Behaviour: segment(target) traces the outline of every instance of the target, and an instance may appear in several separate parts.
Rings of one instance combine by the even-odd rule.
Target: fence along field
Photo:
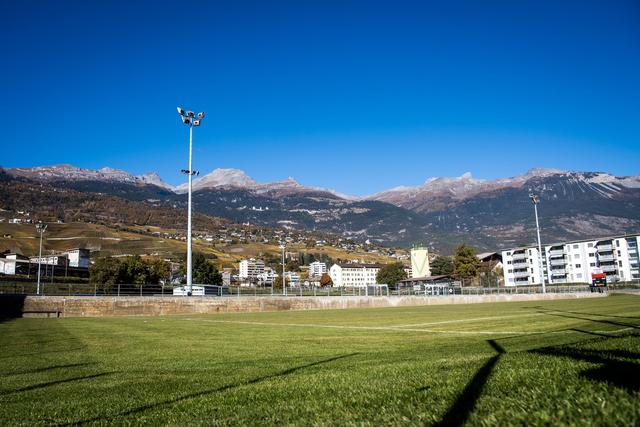
[[[615,295],[604,298],[466,305],[316,311],[121,318],[15,319],[0,323],[0,425],[72,425],[86,423],[210,425],[263,424],[486,424],[591,424],[636,425],[640,422],[640,362],[640,296]]]

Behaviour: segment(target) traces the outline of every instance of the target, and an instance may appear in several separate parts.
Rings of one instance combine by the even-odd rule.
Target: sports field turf
[[[323,425],[365,424],[378,425],[469,424],[492,425],[640,425],[640,296],[616,295],[604,298],[446,306],[164,317],[61,319],[16,319],[0,323],[0,425],[146,424],[151,425],[270,424]]]

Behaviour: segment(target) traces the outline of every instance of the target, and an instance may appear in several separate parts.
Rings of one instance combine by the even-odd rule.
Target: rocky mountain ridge
[[[450,251],[456,244],[466,242],[484,250],[490,250],[535,242],[535,225],[531,203],[528,196],[530,190],[540,195],[540,219],[544,241],[562,241],[640,231],[640,177],[618,177],[600,172],[572,172],[553,169],[533,169],[517,177],[492,180],[478,180],[467,174],[457,178],[433,178],[418,186],[397,188],[362,199],[347,198],[325,189],[303,186],[291,178],[273,183],[259,183],[234,168],[212,173],[197,185],[193,197],[194,211],[229,219],[236,223],[247,223],[264,226],[323,232],[384,244],[405,246],[420,242],[442,252]],[[136,177],[123,171],[107,168],[91,171],[69,167],[52,166],[47,168],[7,169],[6,174],[36,183],[45,181],[53,186],[120,197],[162,207],[186,209],[186,195],[164,186],[158,175],[150,174]]]

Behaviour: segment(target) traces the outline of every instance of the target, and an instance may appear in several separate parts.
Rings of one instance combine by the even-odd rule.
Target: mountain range
[[[484,250],[532,243],[535,239],[533,211],[528,195],[531,190],[541,196],[539,207],[543,240],[558,241],[640,231],[640,176],[617,177],[603,172],[581,172],[536,168],[516,177],[491,180],[476,179],[469,173],[453,178],[445,177],[429,178],[422,184],[410,187],[399,187],[364,197],[349,196],[326,188],[302,186],[292,178],[270,183],[259,183],[239,169],[218,169],[193,181],[195,211],[240,222],[277,227],[321,231],[393,245],[425,244],[442,252],[450,252],[457,243],[465,242]],[[11,178],[35,182],[44,181],[52,185],[88,192],[107,194],[154,205],[178,208],[186,206],[187,183],[174,187],[166,183],[154,172],[136,176],[124,171],[107,167],[96,170],[77,168],[70,165],[4,169]]]

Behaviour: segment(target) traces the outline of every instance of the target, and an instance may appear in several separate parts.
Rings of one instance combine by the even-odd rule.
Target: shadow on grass
[[[45,354],[58,353],[62,353],[78,351],[85,350],[87,346],[82,346],[82,347],[62,349],[49,350],[27,353],[22,353],[6,355],[0,356],[0,360],[3,359],[10,359],[8,358],[14,359],[27,356],[32,356],[34,355],[39,356]]]
[[[28,370],[10,372],[6,372],[0,373],[0,376],[9,376],[31,374],[38,373],[57,369],[81,367],[89,365],[89,363],[76,363],[74,364],[58,365],[48,366],[50,367],[39,368]]]
[[[594,319],[587,317],[581,317],[584,316],[590,316],[590,314],[584,314],[581,316],[566,313],[555,310],[539,310],[539,312],[547,315],[566,318],[574,319],[615,326],[618,326],[636,329],[640,329],[639,325],[610,320],[600,319]]]
[[[104,376],[111,374],[112,373],[106,372],[78,377],[69,378],[62,380],[53,381],[44,383],[41,383],[29,386],[14,390],[2,392],[0,395],[9,395],[27,391],[35,390],[57,385],[71,382],[83,380],[96,378]]]
[[[585,370],[580,373],[588,379],[610,383],[615,386],[633,392],[640,390],[640,383],[637,378],[640,378],[640,366],[636,363],[623,360],[615,360],[618,358],[636,360],[640,359],[640,353],[626,350],[597,350],[579,349],[563,346],[565,347],[547,347],[538,349],[530,350],[530,353],[560,357],[567,357],[575,360],[584,361],[602,365],[599,367]],[[606,341],[614,338],[613,336],[595,340],[594,342]]]
[[[280,372],[224,386],[207,389],[192,393],[183,396],[152,403],[144,405],[111,415],[104,415],[68,423],[56,424],[59,426],[71,426],[100,421],[105,422],[111,421],[116,418],[130,415],[192,399],[215,393],[227,391],[243,386],[250,385],[276,378],[288,376],[300,370],[354,356],[361,353],[352,353],[334,357],[303,365],[290,368]]]
[[[9,320],[22,317],[26,295],[12,294],[4,294],[0,296],[0,323]]]
[[[498,353],[492,357],[481,367],[459,395],[442,419],[436,426],[460,426],[464,424],[473,410],[477,401],[481,395],[483,389],[496,364],[505,352],[505,351],[498,343],[493,340],[488,340],[489,345]]]

